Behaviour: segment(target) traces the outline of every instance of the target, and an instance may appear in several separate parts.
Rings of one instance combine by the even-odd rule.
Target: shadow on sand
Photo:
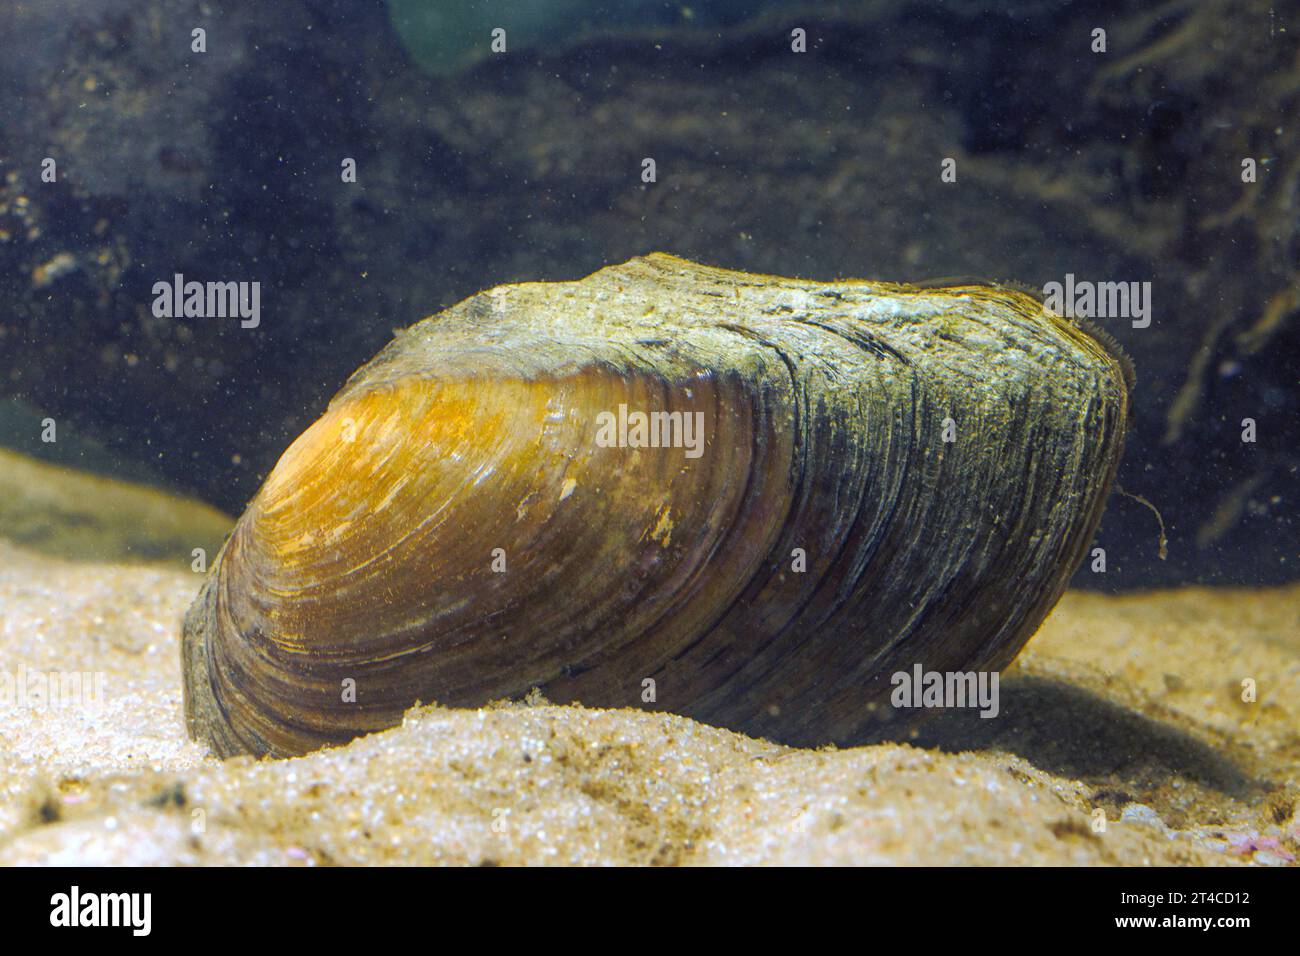
[[[1197,785],[1239,800],[1250,800],[1269,788],[1266,782],[1257,779],[1211,745],[1184,730],[1134,712],[1078,686],[1042,677],[1023,676],[1004,679],[1000,689],[1000,712],[997,718],[982,719],[975,710],[951,710],[938,713],[919,727],[916,735],[892,738],[916,746],[949,752],[1001,750],[1015,754],[1047,772],[1098,787],[1120,805],[1177,781]]]

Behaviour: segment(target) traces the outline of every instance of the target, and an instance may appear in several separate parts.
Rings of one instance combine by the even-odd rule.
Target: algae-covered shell
[[[1010,662],[1058,598],[1095,532],[1121,453],[1129,403],[1123,361],[1094,337],[1017,291],[978,285],[926,290],[887,283],[806,281],[738,273],[655,254],[602,270],[578,282],[503,285],[410,327],[348,381],[321,418],[290,446],[239,521],[185,620],[183,658],[188,729],[219,753],[296,754],[396,724],[416,700],[465,707],[540,690],[553,702],[652,707],[796,744],[865,739],[896,715],[888,700],[894,672],[998,670]]]

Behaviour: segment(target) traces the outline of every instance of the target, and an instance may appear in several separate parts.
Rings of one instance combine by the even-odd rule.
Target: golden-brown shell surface
[[[1021,293],[981,285],[932,290],[872,282],[826,283],[741,274],[656,254],[603,270],[579,282],[508,285],[482,293],[408,329],[349,380],[324,413],[286,452],[235,528],[185,621],[183,661],[189,731],[221,753],[293,755],[395,724],[416,700],[467,707],[540,689],[551,701],[660,708],[795,744],[864,739],[890,720],[890,676],[899,671],[966,671],[1004,668],[1051,609],[1094,534],[1121,454],[1129,401],[1121,362],[1094,338]]]

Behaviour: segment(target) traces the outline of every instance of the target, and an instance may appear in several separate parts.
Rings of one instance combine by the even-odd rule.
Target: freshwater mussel
[[[415,701],[470,707],[539,690],[551,701],[664,709],[787,743],[862,741],[891,730],[890,675],[921,665],[928,671],[999,670],[1010,662],[1057,600],[1096,530],[1121,455],[1129,402],[1124,359],[1108,344],[1014,289],[975,284],[934,289],[875,282],[816,282],[737,273],[652,254],[573,282],[512,284],[481,293],[406,330],[348,381],[323,414],[286,451],[228,538],[183,626],[185,709],[190,733],[221,754],[295,755],[397,724]]]

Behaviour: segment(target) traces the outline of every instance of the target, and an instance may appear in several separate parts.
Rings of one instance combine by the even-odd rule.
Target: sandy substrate
[[[1006,677],[998,720],[939,718],[911,743],[816,751],[792,750],[668,715],[526,704],[472,711],[423,708],[409,713],[404,726],[296,760],[217,762],[184,737],[176,623],[199,583],[189,571],[67,561],[0,543],[0,660],[9,673],[102,672],[103,702],[89,700],[92,682],[74,702],[6,701],[0,732],[0,863],[244,863],[304,865],[338,863],[518,863],[1289,864],[1300,854],[1300,588],[1257,592],[1192,590],[1120,598],[1070,593]],[[1240,681],[1256,679],[1259,702],[1242,703]],[[1105,832],[1094,829],[1096,809],[1106,813]]]
[[[1300,838],[1300,587],[1254,591],[1183,590],[1113,598],[1070,592],[1004,678],[998,719],[944,712],[905,742],[837,750],[794,750],[666,714],[521,703],[478,710],[414,709],[401,727],[291,761],[217,760],[186,738],[182,716],[178,624],[201,579],[190,567],[194,546],[214,553],[229,520],[201,505],[138,486],[70,472],[0,453],[0,719],[0,864],[250,864],[491,863],[780,864],[1296,864]],[[1258,699],[1242,701],[1242,681],[1253,680]]]

